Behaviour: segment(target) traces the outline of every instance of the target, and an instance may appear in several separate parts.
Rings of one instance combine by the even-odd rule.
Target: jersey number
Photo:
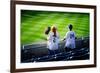
[[[74,34],[70,34],[70,39],[74,38]]]
[[[53,40],[54,44],[56,42],[56,38],[54,36]]]

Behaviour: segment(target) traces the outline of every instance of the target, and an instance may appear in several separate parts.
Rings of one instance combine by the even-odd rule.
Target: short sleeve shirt
[[[66,34],[65,38],[66,40],[65,46],[68,48],[72,48],[71,49],[75,48],[75,32],[71,31],[68,31]]]

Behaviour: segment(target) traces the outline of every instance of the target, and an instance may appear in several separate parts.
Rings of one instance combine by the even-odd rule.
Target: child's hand
[[[62,41],[66,40],[64,39],[66,38],[62,39]]]

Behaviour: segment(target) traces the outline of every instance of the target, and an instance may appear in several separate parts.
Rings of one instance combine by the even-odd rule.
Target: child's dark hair
[[[69,24],[68,27],[71,31],[73,27],[72,24]]]

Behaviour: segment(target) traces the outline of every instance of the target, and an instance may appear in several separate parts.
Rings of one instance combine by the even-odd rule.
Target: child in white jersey
[[[47,44],[50,54],[56,54],[58,51],[59,38],[59,33],[58,35],[57,28],[54,26],[51,27],[51,33],[50,31],[49,35],[47,39],[48,41],[47,43],[48,45]]]
[[[63,40],[65,40],[65,50],[67,51],[75,48],[76,47],[75,44],[75,33],[76,32],[72,31],[73,26],[71,25],[72,24],[68,25],[68,28],[69,30],[66,34]]]

